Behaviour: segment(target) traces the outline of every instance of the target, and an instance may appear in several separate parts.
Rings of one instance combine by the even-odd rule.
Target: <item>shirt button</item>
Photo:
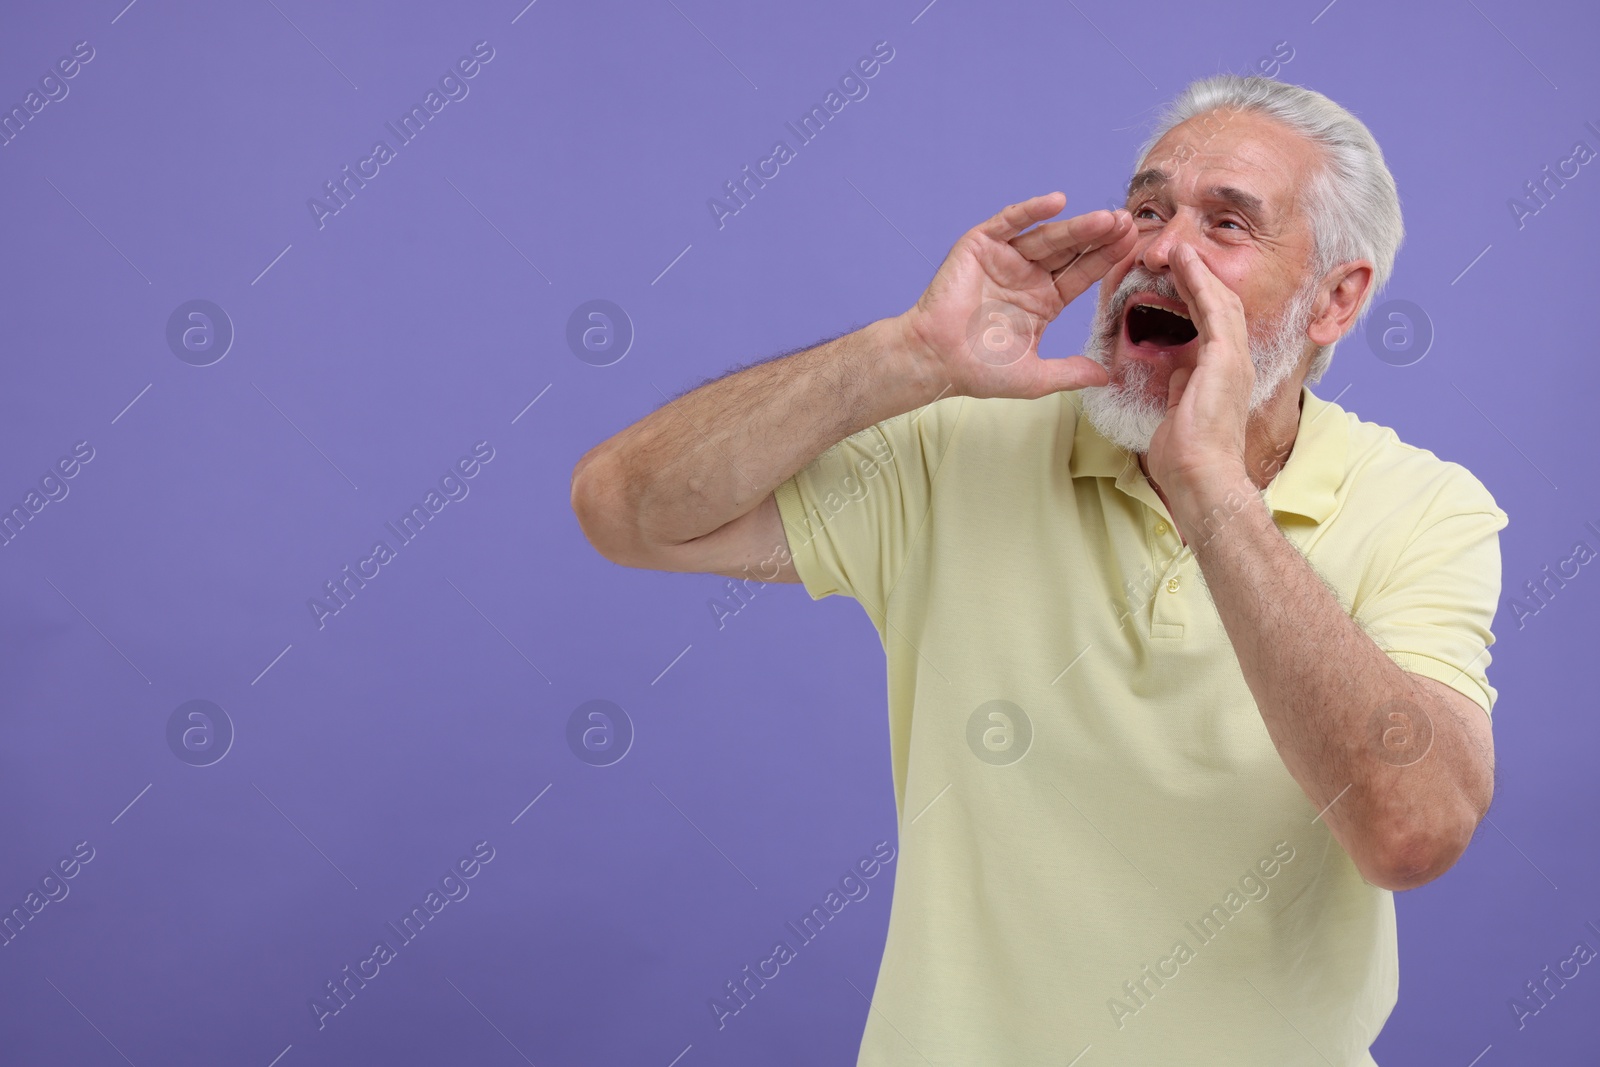
[[[1168,533],[1168,524],[1163,520],[1159,520],[1155,526],[1155,530],[1158,535]]]
[[[1169,593],[1176,593],[1179,588],[1179,579],[1176,577],[1172,577],[1166,585],[1166,588]]]

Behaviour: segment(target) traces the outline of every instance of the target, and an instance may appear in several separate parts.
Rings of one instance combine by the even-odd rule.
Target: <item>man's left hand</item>
[[[1187,245],[1177,245],[1171,260],[1175,283],[1198,332],[1197,366],[1173,369],[1169,379],[1166,417],[1153,435],[1146,458],[1149,475],[1176,508],[1181,503],[1202,502],[1216,490],[1249,483],[1246,455],[1246,424],[1255,376],[1242,300],[1207,267],[1197,252]]]

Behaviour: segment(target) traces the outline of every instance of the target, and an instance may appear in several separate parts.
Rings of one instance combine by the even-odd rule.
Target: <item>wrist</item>
[[[1175,522],[1189,543],[1203,545],[1220,533],[1227,524],[1242,514],[1253,500],[1261,500],[1261,490],[1256,487],[1242,466],[1236,469],[1230,465],[1195,474],[1168,494]]]
[[[914,309],[877,321],[868,328],[877,330],[875,346],[883,354],[886,366],[891,367],[897,383],[903,385],[910,402],[907,410],[953,395],[962,395],[966,390],[949,372],[948,366],[924,333]]]

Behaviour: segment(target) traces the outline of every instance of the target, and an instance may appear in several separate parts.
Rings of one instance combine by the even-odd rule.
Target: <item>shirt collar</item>
[[[1262,496],[1272,512],[1292,513],[1320,523],[1332,514],[1336,505],[1336,491],[1345,477],[1349,432],[1346,412],[1335,403],[1318,398],[1305,384],[1301,386],[1299,429],[1288,460],[1268,485]],[[1082,413],[1081,398],[1076,390],[1065,392],[1077,415],[1068,467],[1070,477],[1111,477],[1120,489],[1154,505],[1159,504],[1134,455],[1105,439]]]

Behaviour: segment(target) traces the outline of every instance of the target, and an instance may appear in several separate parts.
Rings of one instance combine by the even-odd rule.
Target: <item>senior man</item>
[[[1059,192],[1013,204],[959,239],[913,308],[817,346],[738,371],[683,395],[585,454],[573,474],[572,502],[586,536],[605,557],[628,566],[803,583],[813,600],[836,592],[859,600],[879,632],[887,660],[889,730],[901,849],[886,942],[858,1064],[1285,1064],[1374,1065],[1369,1050],[1398,997],[1394,893],[1434,880],[1459,858],[1492,799],[1491,687],[1486,677],[1506,515],[1474,475],[1309,391],[1389,275],[1403,232],[1396,186],[1367,127],[1323,94],[1268,79],[1220,75],[1191,84],[1168,108],[1139,156],[1125,208],[1050,221],[1066,204]],[[1038,333],[1098,280],[1098,304],[1084,355],[1042,361]]]

